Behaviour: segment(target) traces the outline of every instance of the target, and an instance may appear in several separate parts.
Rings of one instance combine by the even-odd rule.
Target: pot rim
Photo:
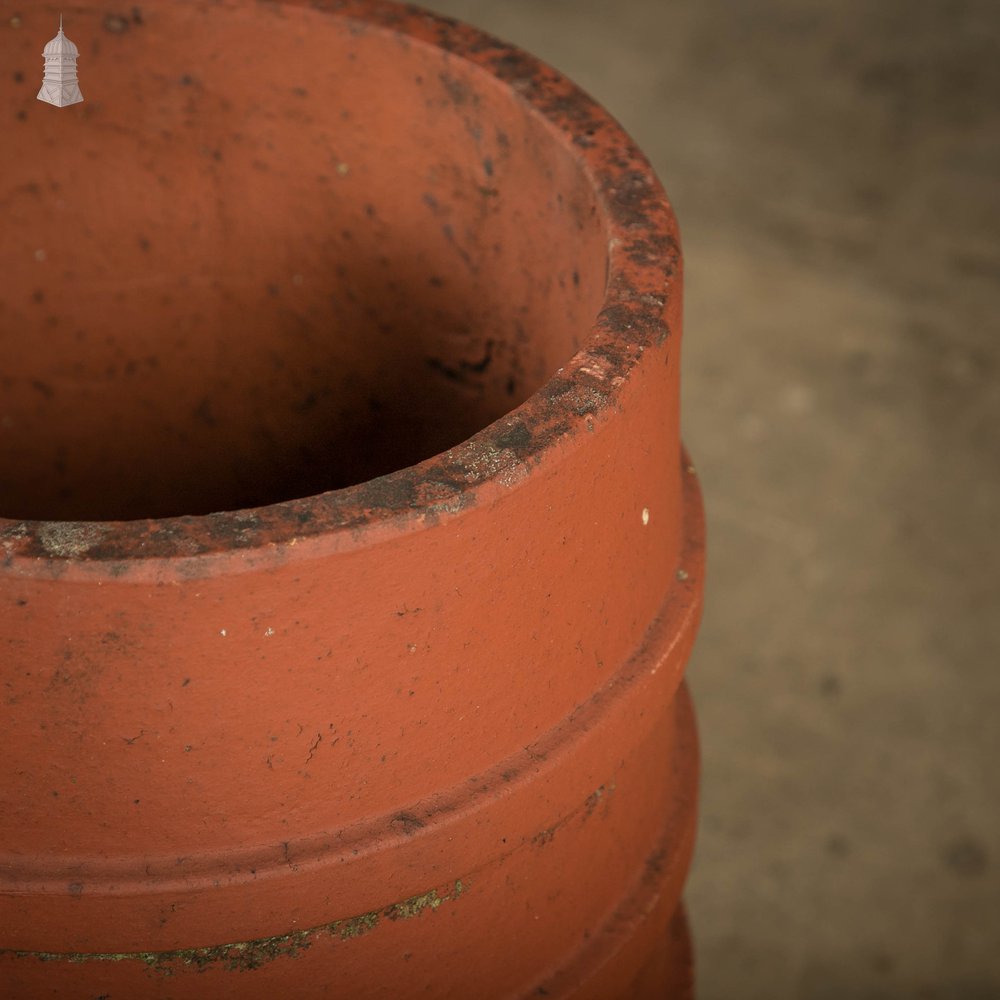
[[[286,545],[324,537],[338,550],[367,546],[378,538],[432,525],[515,487],[525,479],[527,467],[554,461],[575,430],[610,418],[621,390],[646,349],[663,346],[680,318],[681,256],[677,223],[668,199],[650,164],[617,121],[588,94],[546,63],[483,31],[446,17],[389,0],[281,0],[280,6],[304,8],[364,24],[366,29],[406,36],[411,43],[434,47],[496,79],[543,123],[552,138],[572,152],[593,189],[608,243],[607,282],[599,313],[579,351],[526,401],[451,449],[382,476],[336,490],[255,507],[205,514],[117,521],[32,520],[0,518],[0,571],[63,573],[71,563],[113,578],[131,565],[231,554],[246,569]]]

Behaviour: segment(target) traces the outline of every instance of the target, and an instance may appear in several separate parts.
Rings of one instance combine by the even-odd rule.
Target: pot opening
[[[534,393],[581,346],[602,304],[608,247],[592,186],[571,153],[507,86],[442,50],[315,11],[274,5],[231,10],[176,3],[114,32],[100,9],[77,8],[65,31],[78,46],[82,104],[59,109],[35,100],[41,73],[40,49],[58,22],[58,7],[34,4],[16,33],[5,31],[2,63],[24,81],[4,88],[0,111],[9,140],[0,148],[0,199],[5,203],[0,256],[0,516],[27,519],[117,520],[204,513],[266,504],[347,486],[420,461],[471,436]]]

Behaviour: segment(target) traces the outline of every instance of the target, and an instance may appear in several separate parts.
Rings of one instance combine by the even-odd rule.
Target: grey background
[[[1000,499],[1000,293],[1000,3],[955,0],[757,0],[437,0],[427,6],[490,30],[555,64],[607,105],[648,153],[670,193],[682,225],[687,265],[683,425],[706,491],[710,533],[709,598],[703,629],[690,671],[701,724],[704,759],[702,821],[688,898],[696,936],[700,1000],[720,998],[1000,998],[1000,642],[998,506]]]

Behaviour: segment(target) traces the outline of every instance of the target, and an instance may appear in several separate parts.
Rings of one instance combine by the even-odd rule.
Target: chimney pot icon
[[[58,34],[46,44],[43,51],[44,63],[44,74],[42,86],[36,98],[58,107],[67,106],[84,101],[78,84],[76,63],[79,55],[78,47],[64,35],[61,14]]]

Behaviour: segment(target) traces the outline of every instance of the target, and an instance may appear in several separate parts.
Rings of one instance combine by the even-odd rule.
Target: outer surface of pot
[[[700,615],[703,534],[697,482],[679,444],[680,256],[670,206],[644,158],[602,110],[551,69],[481,33],[407,7],[350,0],[315,4],[150,4],[126,31],[93,7],[73,14],[88,102],[41,119],[15,105],[25,137],[0,153],[0,182],[17,206],[1,247],[12,263],[0,297],[0,349],[17,360],[4,377],[3,465],[24,472],[3,485],[0,585],[5,774],[0,822],[0,982],[6,995],[86,997],[687,997],[692,963],[679,899],[693,844],[697,771],[693,716],[681,678]],[[39,180],[22,164],[59,141],[65,152]],[[8,33],[3,53],[26,60],[34,45]],[[72,185],[97,205],[114,190],[118,211],[101,218]],[[168,294],[186,287],[200,326]],[[115,159],[114,181],[89,177]],[[39,277],[39,243],[52,270]]]

